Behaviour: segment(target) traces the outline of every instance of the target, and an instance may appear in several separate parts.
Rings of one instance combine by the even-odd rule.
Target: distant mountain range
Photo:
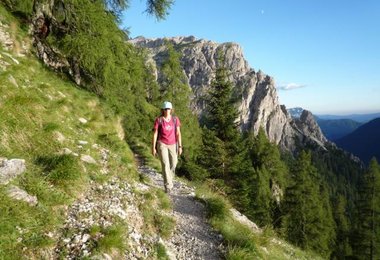
[[[360,126],[363,124],[350,119],[343,119],[329,120],[321,119],[318,117],[316,117],[316,120],[326,138],[331,141],[334,141],[343,137],[349,134],[355,130]]]
[[[373,113],[371,114],[362,114],[340,115],[314,115],[316,121],[324,134],[328,140],[333,141],[337,140],[351,133],[359,127],[365,123],[376,118],[380,118],[380,113]],[[300,107],[296,107],[288,109],[288,113],[294,118],[299,118],[302,113],[304,109]]]
[[[380,161],[380,118],[377,118],[359,127],[355,131],[340,139],[335,141],[335,142],[339,147],[352,153],[368,164],[372,157],[376,157],[377,160]]]
[[[315,115],[320,119],[329,120],[348,119],[358,122],[363,123],[365,123],[376,118],[380,118],[380,113],[373,113],[371,114],[360,114],[342,115]]]

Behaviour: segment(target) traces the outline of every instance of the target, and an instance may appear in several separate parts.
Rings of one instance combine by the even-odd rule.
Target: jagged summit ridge
[[[264,129],[269,139],[279,145],[285,150],[292,151],[295,149],[295,138],[302,140],[308,139],[314,142],[316,137],[318,145],[324,145],[325,139],[319,139],[320,135],[309,139],[308,136],[311,132],[319,132],[317,130],[304,133],[304,129],[309,129],[305,126],[299,127],[304,121],[296,123],[287,112],[285,106],[280,105],[275,85],[274,79],[270,76],[265,74],[261,71],[256,71],[250,67],[243,54],[243,49],[236,43],[218,43],[203,39],[198,39],[192,35],[187,37],[160,38],[152,39],[141,37],[130,40],[134,45],[148,49],[150,54],[150,61],[153,65],[158,81],[160,72],[159,69],[165,58],[166,46],[166,42],[171,43],[177,51],[182,52],[181,63],[189,85],[191,87],[193,94],[191,105],[193,110],[196,114],[201,115],[205,107],[204,98],[213,79],[215,71],[218,65],[218,56],[220,51],[224,56],[224,65],[229,69],[230,73],[229,80],[234,84],[234,97],[237,101],[237,105],[240,115],[239,119],[242,130],[251,130],[257,133],[261,127]],[[316,127],[319,129],[318,125],[312,123],[312,127]]]

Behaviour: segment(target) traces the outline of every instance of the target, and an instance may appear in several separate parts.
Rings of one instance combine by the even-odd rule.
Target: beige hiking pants
[[[173,187],[173,179],[175,175],[175,170],[177,163],[178,159],[177,157],[176,144],[171,145],[167,145],[161,142],[158,142],[158,152],[161,162],[162,168],[162,172],[164,180],[165,190],[169,189],[170,191]]]

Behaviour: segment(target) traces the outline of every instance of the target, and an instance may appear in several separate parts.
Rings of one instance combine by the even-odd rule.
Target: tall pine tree
[[[331,248],[334,237],[331,212],[329,201],[325,192],[321,195],[316,168],[311,163],[311,154],[303,151],[298,158],[292,173],[293,182],[286,191],[285,198],[285,216],[283,222],[286,237],[289,241],[302,248],[306,249],[310,249],[315,251],[326,257],[330,255]]]
[[[245,180],[249,179],[252,175],[252,167],[251,167],[247,148],[239,131],[237,122],[238,112],[232,99],[232,84],[228,79],[228,72],[223,64],[223,60],[220,55],[218,61],[219,65],[215,72],[215,77],[211,84],[207,99],[206,116],[206,125],[209,130],[205,131],[203,137],[202,161],[199,162],[207,169],[212,170],[212,177],[221,179],[230,187],[238,207],[241,208],[248,206],[247,192]],[[205,158],[215,158],[218,166],[220,167],[216,168],[214,162],[209,160],[205,160]]]
[[[372,159],[370,163],[368,171],[363,175],[358,188],[359,198],[357,203],[358,207],[358,225],[354,244],[355,256],[361,259],[380,259],[380,169],[379,165],[375,159]]]
[[[336,243],[333,254],[333,257],[339,259],[343,259],[351,255],[352,255],[352,250],[349,238],[350,238],[350,233],[351,225],[348,217],[347,216],[347,202],[344,196],[339,195],[334,202],[334,210],[333,214],[336,225]]]
[[[285,178],[288,174],[288,170],[284,162],[282,162],[280,152],[277,146],[269,141],[265,134],[263,129],[261,128],[255,137],[251,132],[248,138],[250,156],[254,170],[254,181],[249,183],[250,189],[250,206],[247,210],[247,214],[252,217],[255,222],[261,226],[271,225],[278,227],[280,223],[281,207],[280,209],[283,197],[283,192],[285,189]]]

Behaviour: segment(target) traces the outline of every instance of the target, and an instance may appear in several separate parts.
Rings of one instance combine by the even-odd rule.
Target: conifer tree
[[[336,225],[336,245],[334,249],[333,256],[338,259],[343,259],[348,256],[352,255],[352,250],[349,239],[350,232],[351,226],[349,220],[347,216],[347,203],[345,198],[340,194],[334,202],[334,210],[333,214]]]
[[[286,191],[285,198],[285,215],[283,223],[287,239],[301,248],[314,250],[326,257],[330,255],[331,246],[334,238],[331,211],[326,193],[321,195],[319,188],[319,183],[316,170],[311,163],[311,157],[310,153],[302,152],[299,157],[292,172],[292,176],[293,182]]]
[[[203,129],[202,140],[203,141],[202,152],[199,158],[199,162],[209,173],[211,178],[221,178],[225,177],[226,171],[226,165],[228,156],[227,151],[225,147],[225,143],[216,136],[215,132],[204,127]]]
[[[362,177],[358,190],[359,194],[358,205],[358,225],[354,244],[355,256],[361,259],[380,259],[380,169],[379,165],[375,159],[372,159],[368,169]]]
[[[254,178],[250,185],[249,199],[250,201],[249,206],[246,210],[248,216],[257,224],[262,227],[272,224],[271,207],[272,196],[270,186],[270,174],[264,165],[258,169],[255,169],[253,174]]]
[[[236,108],[233,103],[231,98],[232,94],[232,83],[228,81],[227,69],[224,67],[222,58],[220,58],[220,66],[216,69],[215,78],[212,82],[210,88],[207,99],[206,116],[208,128],[214,133],[215,137],[219,139],[223,144],[226,155],[223,165],[223,171],[219,172],[219,176],[224,178],[233,173],[238,172],[239,164],[239,160],[236,159],[239,154],[239,143],[241,143],[241,138],[238,130],[236,121],[238,113]],[[210,141],[204,140],[204,143],[210,143]],[[209,138],[206,134],[205,138]],[[210,138],[214,138],[211,134]]]
[[[220,66],[216,69],[215,78],[212,82],[207,101],[207,105],[206,109],[207,117],[206,115],[207,124],[211,130],[215,132],[217,137],[223,141],[233,141],[239,138],[238,125],[236,121],[238,114],[237,108],[236,108],[232,99],[232,83],[228,79],[228,70],[224,67],[222,58],[219,58]]]
[[[171,6],[174,2],[174,0],[147,0],[147,5],[146,12],[151,15],[154,15],[158,21],[159,20],[166,19],[164,18],[168,15],[168,11],[171,7]]]
[[[250,183],[250,197],[251,205],[248,210],[250,215],[255,222],[262,226],[269,225],[278,226],[280,217],[280,205],[282,202],[282,193],[285,189],[285,177],[288,171],[286,165],[282,162],[280,153],[277,146],[269,141],[261,127],[256,137],[251,133],[248,138],[249,142],[250,156],[254,170],[254,181]]]
[[[232,84],[228,79],[228,73],[223,64],[223,59],[219,58],[219,66],[216,70],[214,79],[211,84],[206,104],[206,125],[209,129],[204,132],[203,138],[202,159],[200,162],[204,168],[212,170],[212,177],[223,180],[228,186],[236,206],[240,209],[246,209],[249,205],[249,201],[248,184],[252,177],[252,167],[250,161],[247,147],[239,131],[237,120],[238,113],[232,99]],[[206,160],[206,158],[215,158],[212,160]]]

